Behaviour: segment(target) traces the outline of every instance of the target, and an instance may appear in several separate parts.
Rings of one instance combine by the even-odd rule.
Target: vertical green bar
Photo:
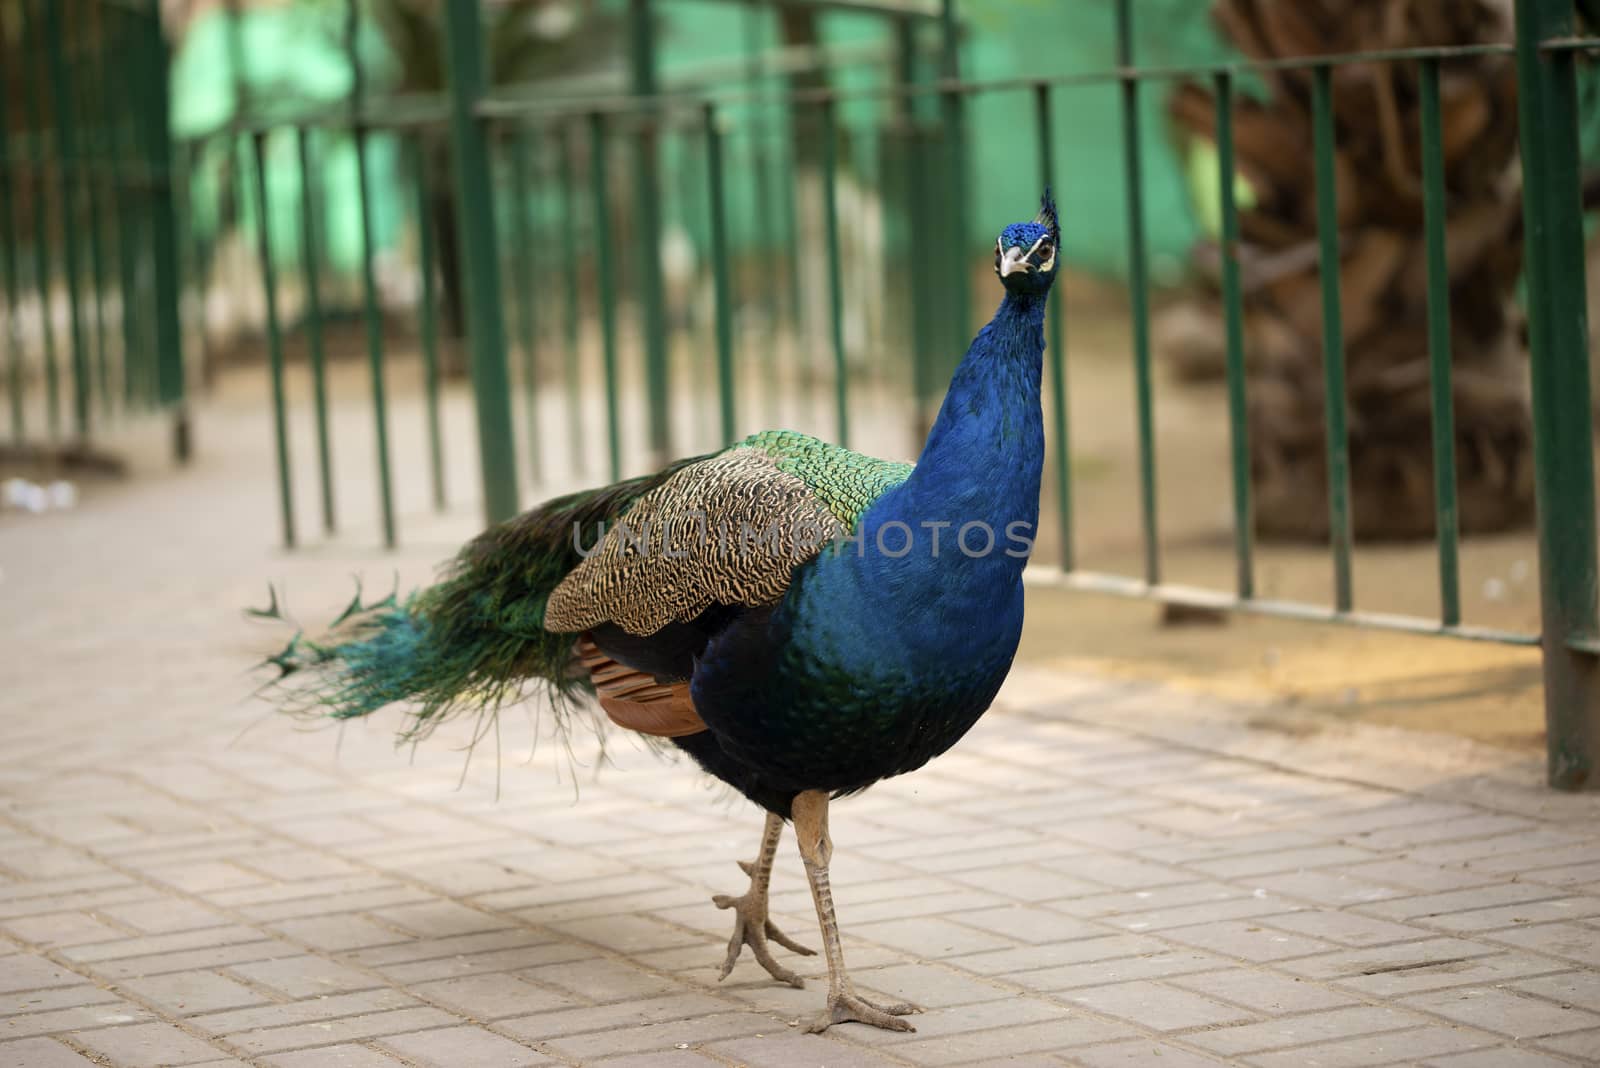
[[[50,286],[51,273],[49,253],[50,237],[49,186],[43,122],[39,102],[44,96],[41,86],[30,85],[23,95],[27,125],[31,135],[31,161],[33,174],[34,260],[35,284],[39,295],[46,392],[48,431],[53,439],[60,434],[60,385],[56,354]],[[32,11],[35,0],[20,0],[23,32],[24,67],[30,67],[29,58],[38,61],[38,37]],[[35,69],[24,73],[24,82],[44,81],[44,73]]]
[[[649,445],[655,462],[662,465],[670,458],[671,444],[670,415],[670,360],[660,259],[661,204],[657,123],[659,117],[654,100],[657,93],[654,31],[651,0],[629,0],[629,49],[632,94],[647,102],[635,143],[634,177],[635,213],[639,244],[638,265],[648,403]]]
[[[1152,586],[1161,581],[1157,499],[1147,260],[1144,211],[1139,79],[1133,67],[1134,59],[1131,0],[1117,0],[1116,13],[1118,64],[1121,69],[1121,114],[1124,155],[1129,271],[1135,374],[1141,505],[1145,581]]]
[[[929,208],[930,188],[927,172],[929,154],[919,119],[916,97],[908,94],[898,97],[897,117],[904,140],[904,162],[902,171],[907,253],[912,264],[931,265],[934,257],[931,247],[937,237]],[[935,381],[933,349],[937,346],[937,317],[934,311],[935,281],[932,270],[920,269],[906,271],[911,324],[911,381],[913,406],[911,432],[913,450],[921,448],[930,426],[930,405],[940,384]],[[896,21],[897,81],[908,90],[920,80],[915,23],[909,16]]]
[[[90,433],[90,398],[91,378],[89,345],[83,330],[79,270],[79,210],[81,195],[81,163],[78,152],[76,120],[67,77],[61,22],[61,4],[53,0],[45,5],[46,53],[51,89],[57,159],[63,259],[68,295],[70,336],[72,348],[73,415],[75,433],[80,440],[87,440]]]
[[[848,385],[848,366],[843,327],[843,301],[837,194],[837,165],[838,133],[835,101],[829,96],[821,105],[824,223],[829,291],[830,332],[834,361],[836,428],[838,444],[848,446],[849,438]]]
[[[270,372],[274,406],[274,421],[283,542],[286,548],[294,548],[296,543],[286,410],[283,351],[277,298],[276,277],[270,243],[270,211],[266,173],[266,134],[258,132],[252,136],[259,254],[265,303]]]
[[[518,342],[523,362],[523,377],[529,442],[530,478],[536,482],[541,478],[540,459],[541,450],[538,389],[538,365],[533,254],[533,240],[529,220],[530,205],[528,135],[524,130],[514,127],[507,131],[512,175],[511,232],[513,245],[514,305],[517,317]]]
[[[964,100],[960,92],[950,88],[940,96],[947,151],[946,164],[950,186],[948,209],[948,240],[947,251],[952,320],[951,358],[965,351],[972,337],[971,324],[972,301],[967,244],[971,236],[968,220],[966,143],[964,121]],[[960,28],[955,11],[956,0],[941,0],[941,76],[950,84],[960,79],[959,55]]]
[[[1238,597],[1247,600],[1254,596],[1253,565],[1253,518],[1243,316],[1239,258],[1240,233],[1236,198],[1235,147],[1233,128],[1234,90],[1232,75],[1224,71],[1215,76],[1216,127],[1221,217],[1220,247],[1227,344],[1226,370],[1232,477],[1234,542]]]
[[[301,270],[305,289],[305,325],[308,351],[313,383],[323,529],[331,535],[337,528],[333,484],[320,279],[321,246],[316,223],[316,206],[320,201],[318,186],[320,174],[313,159],[310,128],[301,125],[296,127],[296,146],[301,190],[300,213]]]
[[[1567,647],[1571,639],[1593,637],[1596,628],[1597,588],[1595,482],[1589,369],[1576,58],[1572,52],[1541,49],[1542,42],[1570,37],[1575,31],[1571,0],[1517,0],[1516,43],[1524,191],[1541,585],[1541,606],[1549,783],[1559,789],[1597,789],[1600,781],[1600,658]]]
[[[91,61],[79,63],[83,90],[76,95],[84,122],[85,142],[82,161],[87,207],[87,231],[92,289],[94,382],[99,398],[101,420],[110,418],[112,395],[106,341],[105,297],[106,269],[102,224],[102,198],[106,176],[112,172],[115,163],[105,153],[104,126],[110,116],[95,113],[104,93],[97,91],[99,81],[104,79],[107,57],[99,0],[80,0],[79,17],[91,29],[83,35],[92,43]]]
[[[13,440],[20,446],[26,438],[23,353],[17,322],[18,288],[18,269],[16,253],[17,236],[14,224],[13,178],[15,163],[11,155],[9,132],[9,108],[0,105],[0,270],[3,274],[6,304],[5,342],[7,349],[7,375]],[[8,47],[3,31],[0,25],[0,47]]]
[[[517,486],[513,427],[505,349],[505,332],[501,309],[493,192],[484,126],[474,112],[485,91],[484,50],[480,9],[476,3],[452,2],[445,7],[451,113],[451,134],[460,224],[458,234],[468,312],[472,369],[486,517],[491,525],[512,517],[517,512]]]
[[[1432,439],[1442,624],[1453,627],[1461,622],[1458,552],[1458,518],[1450,324],[1450,287],[1446,243],[1447,203],[1444,177],[1438,59],[1422,60],[1420,81],[1423,185],[1427,257],[1429,357],[1432,413]]]
[[[150,200],[150,247],[152,255],[155,317],[154,368],[157,400],[174,411],[174,456],[180,463],[188,460],[190,439],[180,314],[181,284],[177,242],[178,232],[171,133],[170,47],[160,19],[161,0],[149,0],[144,26],[149,67],[148,148],[148,167],[154,182]]]
[[[1052,426],[1054,449],[1058,531],[1061,543],[1061,568],[1071,572],[1075,566],[1075,554],[1067,373],[1065,359],[1063,282],[1059,277],[1051,294],[1048,309],[1048,349],[1051,374]],[[1041,186],[1047,193],[1055,189],[1055,147],[1053,114],[1050,86],[1039,82],[1034,90],[1036,129],[1039,152]]]
[[[609,188],[605,118],[599,111],[589,114],[589,165],[594,218],[595,277],[599,305],[607,418],[607,437],[611,480],[615,482],[621,479],[621,458],[616,307],[614,261],[608,196]]]
[[[122,402],[125,411],[132,406],[137,390],[137,366],[140,350],[136,306],[138,221],[136,217],[138,198],[128,178],[119,172],[114,179],[113,197],[118,267],[117,288],[121,313],[121,342]],[[127,110],[124,98],[114,86],[129,74],[128,48],[120,48],[114,77],[106,77],[102,82],[103,105],[111,123],[109,133],[110,155],[117,161],[133,161],[137,156],[137,135],[123,113]],[[121,28],[120,40],[126,42],[129,14],[110,7],[104,14]]]
[[[768,103],[758,100],[749,105],[748,131],[751,153],[749,168],[751,183],[751,222],[748,239],[748,253],[764,264],[773,262],[775,250],[773,238],[775,209],[771,177],[768,168]],[[769,270],[745,271],[744,286],[748,301],[761,309],[764,328],[761,357],[767,421],[775,426],[781,419],[781,383],[778,361],[778,341],[780,304],[777,281]],[[766,13],[756,6],[745,6],[743,14],[743,42],[746,60],[745,80],[747,91],[758,92],[765,90],[767,83],[763,46],[761,17]]]
[[[419,310],[431,482],[435,509],[443,512],[447,505],[444,475],[439,385],[438,341],[434,237],[429,214],[432,198],[429,166],[431,158],[425,136],[419,134],[412,144],[412,164],[415,176],[419,266],[422,286],[419,301]]]
[[[389,450],[382,319],[374,263],[376,253],[369,179],[369,134],[364,115],[364,86],[358,46],[359,10],[357,0],[347,0],[346,45],[352,76],[350,103],[358,187],[357,199],[361,237],[363,298],[375,425],[381,516],[385,547],[392,548],[397,544]]]
[[[731,444],[736,434],[736,398],[735,394],[732,289],[730,276],[722,138],[714,103],[706,103],[703,112],[709,206],[710,253],[713,271],[720,427],[722,442]]]
[[[563,372],[567,395],[567,413],[572,461],[581,470],[585,468],[586,440],[582,409],[583,403],[580,352],[580,328],[581,322],[579,256],[577,229],[578,216],[572,140],[574,131],[568,123],[556,126],[557,152],[560,204],[560,229],[562,257],[558,272],[562,280],[564,304],[563,329]]]
[[[1326,436],[1330,541],[1333,555],[1336,611],[1350,612],[1353,601],[1351,562],[1353,540],[1350,507],[1350,476],[1347,425],[1344,345],[1342,319],[1340,243],[1335,163],[1335,136],[1331,88],[1331,69],[1323,64],[1313,70],[1313,116],[1317,214],[1322,293]]]

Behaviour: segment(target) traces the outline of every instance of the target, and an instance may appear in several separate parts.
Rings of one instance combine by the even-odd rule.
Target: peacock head
[[[1042,197],[1040,211],[1033,221],[1007,225],[997,240],[995,255],[995,269],[1007,291],[1020,294],[1041,294],[1047,292],[1056,275],[1060,232],[1054,201],[1048,188]]]

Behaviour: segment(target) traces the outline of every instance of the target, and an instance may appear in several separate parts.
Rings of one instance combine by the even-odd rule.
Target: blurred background
[[[914,458],[955,363],[998,299],[988,251],[1003,225],[1031,217],[1046,183],[1059,203],[1066,266],[1051,317],[1046,396],[1051,449],[1026,656],[1517,745],[1541,745],[1538,572],[1512,0],[1073,0],[503,0],[475,5],[413,0],[9,0],[0,9],[5,91],[0,203],[6,306],[1,531],[166,470],[169,459],[248,450],[261,512],[238,536],[312,553],[439,543],[554,493],[626,476],[771,426],[795,427],[891,458]],[[1221,615],[1238,600],[1315,605],[1308,618],[1364,612],[1380,631]],[[1593,68],[1577,65],[1584,165],[1600,154]],[[1341,464],[1329,465],[1329,340],[1342,350]],[[1443,277],[1429,267],[1428,220],[1447,241]],[[1470,631],[1486,643],[1423,641],[1405,631]],[[1089,589],[1158,596],[1165,608],[1089,595]],[[1337,338],[1328,335],[1328,273],[1336,276]],[[1447,509],[1437,463],[1451,452]]]

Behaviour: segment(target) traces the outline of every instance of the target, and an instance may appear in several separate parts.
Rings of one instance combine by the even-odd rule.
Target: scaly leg
[[[783,828],[783,819],[768,812],[760,851],[755,863],[737,862],[750,878],[750,887],[743,896],[715,895],[712,900],[718,908],[735,910],[736,917],[734,929],[719,979],[726,979],[745,945],[749,945],[758,963],[773,977],[796,988],[804,988],[804,979],[775,962],[768,945],[768,938],[801,955],[815,955],[815,951],[796,943],[780,931],[768,918],[768,890],[773,861]]]
[[[840,939],[830,887],[828,870],[832,849],[827,820],[828,794],[822,791],[806,791],[797,796],[792,807],[795,829],[819,918],[829,970],[829,989],[826,1008],[806,1029],[814,1034],[834,1024],[855,1021],[894,1031],[915,1031],[915,1027],[899,1017],[923,1011],[909,1002],[880,1006],[868,1001],[857,993],[844,964]]]

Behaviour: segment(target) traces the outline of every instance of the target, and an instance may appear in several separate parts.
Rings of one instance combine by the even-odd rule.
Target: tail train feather
[[[261,663],[279,672],[263,689],[285,712],[342,719],[366,716],[394,703],[409,706],[413,719],[404,737],[420,737],[457,712],[495,711],[542,688],[563,721],[574,701],[592,691],[586,672],[573,669],[576,634],[546,632],[543,619],[549,595],[581,558],[577,545],[589,545],[640,496],[692,460],[684,460],[659,473],[560,498],[484,532],[461,551],[436,584],[400,597],[398,591],[373,604],[362,604],[360,588],[323,637],[313,641],[298,629],[285,648]],[[267,608],[246,610],[257,618],[287,620],[276,588]]]

